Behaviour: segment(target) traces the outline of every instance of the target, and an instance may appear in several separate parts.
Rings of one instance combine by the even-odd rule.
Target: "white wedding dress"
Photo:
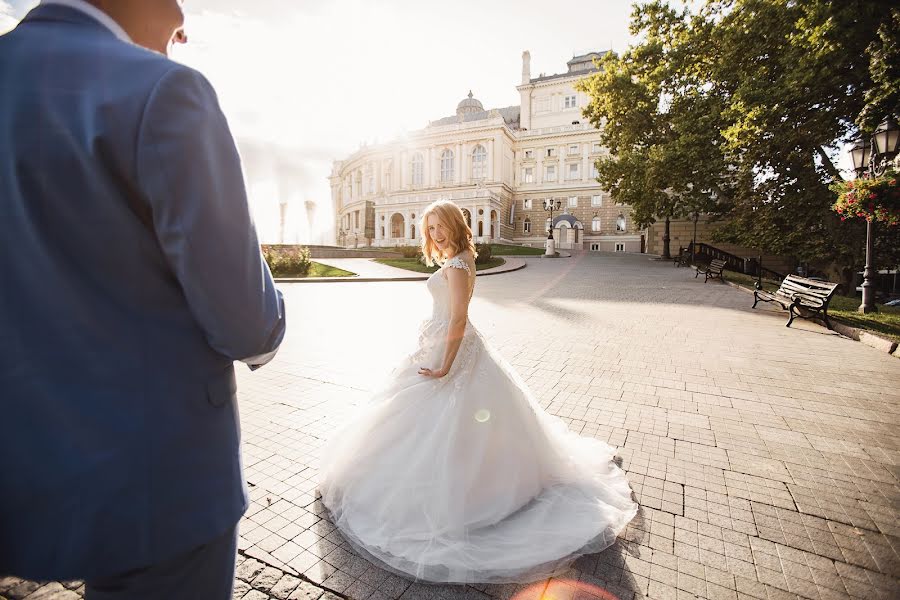
[[[319,491],[336,527],[357,551],[382,567],[423,581],[471,583],[525,582],[552,576],[582,554],[597,552],[611,545],[637,511],[625,474],[612,461],[616,449],[603,442],[572,433],[561,420],[546,413],[532,397],[524,382],[469,323],[453,366],[444,378],[434,379],[417,374],[420,367],[439,368],[443,361],[449,317],[449,287],[445,272],[449,268],[470,269],[456,256],[431,276],[426,284],[433,297],[433,316],[422,325],[417,351],[400,363],[383,389],[324,448],[321,462]]]

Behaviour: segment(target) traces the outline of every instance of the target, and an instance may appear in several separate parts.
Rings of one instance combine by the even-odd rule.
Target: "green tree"
[[[834,162],[843,142],[859,130],[868,133],[889,113],[897,114],[900,83],[898,69],[900,10],[889,0],[708,0],[698,11],[676,10],[660,0],[633,9],[631,28],[641,41],[618,58],[606,58],[603,71],[591,77],[583,88],[592,96],[586,113],[595,125],[604,126],[604,141],[624,154],[606,160],[599,179],[622,197],[644,203],[635,210],[643,216],[682,213],[687,205],[708,206],[713,200],[725,223],[719,234],[722,239],[769,252],[791,254],[845,279],[862,262],[864,236],[852,225],[840,222],[829,209],[835,198],[828,186],[842,175]],[[897,235],[880,238],[879,245],[891,256]],[[643,176],[624,173],[644,159]],[[659,191],[669,189],[668,204],[659,202]]]
[[[709,212],[725,191],[727,181],[720,135],[722,100],[717,90],[695,65],[694,57],[713,53],[715,47],[710,38],[691,34],[710,29],[701,22],[660,2],[634,8],[631,32],[645,35],[644,43],[631,48],[621,56],[606,54],[599,71],[578,85],[591,99],[583,114],[601,131],[601,140],[610,151],[610,155],[597,161],[598,180],[616,200],[632,206],[632,218],[641,228],[661,219],[665,220],[663,257],[670,257],[669,222],[692,212]]]

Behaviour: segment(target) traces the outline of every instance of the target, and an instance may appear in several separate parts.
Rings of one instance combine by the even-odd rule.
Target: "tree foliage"
[[[598,161],[598,179],[617,201],[631,205],[634,222],[643,227],[660,218],[682,217],[693,211],[709,211],[722,191],[724,164],[720,148],[723,138],[718,134],[723,106],[721,95],[694,64],[694,57],[714,54],[715,46],[708,37],[687,35],[692,30],[699,34],[705,26],[698,20],[658,2],[635,8],[631,27],[633,33],[644,33],[645,42],[630,49],[621,56],[607,54],[601,64],[601,70],[580,84],[580,89],[590,94],[591,102],[585,109],[585,116],[601,130],[602,141],[611,153]]]
[[[617,200],[634,205],[637,220],[643,225],[663,216],[677,216],[698,208],[716,211],[725,220],[719,235],[728,241],[837,268],[858,266],[862,256],[864,235],[853,224],[842,223],[830,209],[836,197],[828,186],[842,178],[835,159],[843,143],[860,130],[869,134],[886,115],[900,112],[900,7],[888,0],[709,0],[696,11],[678,10],[659,0],[634,7],[630,29],[641,41],[619,56],[606,56],[601,69],[582,85],[592,99],[584,114],[599,128],[612,155],[598,163],[599,179]],[[898,240],[883,239],[880,246],[894,244]]]

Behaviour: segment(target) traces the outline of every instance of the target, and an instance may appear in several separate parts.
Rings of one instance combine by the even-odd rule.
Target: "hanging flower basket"
[[[860,178],[855,180],[843,181],[832,184],[831,188],[838,196],[836,202],[832,205],[832,210],[839,214],[842,221],[849,219],[859,218],[892,226],[900,226],[900,187],[898,187],[898,173],[894,171],[889,171],[882,176],[874,178]]]

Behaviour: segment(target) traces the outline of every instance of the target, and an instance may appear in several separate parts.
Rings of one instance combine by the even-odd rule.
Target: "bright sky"
[[[628,42],[629,0],[573,0],[561,5],[538,0],[461,0],[439,2],[431,0],[186,0],[188,45],[177,46],[172,57],[202,71],[214,84],[243,156],[254,213],[262,240],[278,241],[278,200],[289,202],[286,241],[317,241],[332,230],[328,177],[332,160],[344,158],[363,142],[388,141],[404,131],[422,128],[428,121],[453,114],[457,103],[471,90],[487,109],[520,103],[515,88],[521,78],[521,51],[532,51],[532,74],[562,72],[573,54],[605,49],[624,50]],[[0,0],[0,32],[12,28],[36,0]],[[316,203],[316,222],[309,232],[303,207],[307,199]]]
[[[175,47],[173,58],[200,70],[213,82],[241,150],[255,219],[262,241],[279,241],[279,201],[288,203],[285,242],[333,242],[332,210],[328,180],[332,161],[350,155],[363,142],[387,141],[406,131],[420,128],[432,120],[453,114],[458,101],[471,90],[487,109],[519,104],[516,88],[521,76],[521,51],[531,50],[533,74],[563,72],[570,57],[593,50],[623,51],[632,40],[627,28],[632,4],[627,0],[571,0],[561,5],[539,0],[456,0],[452,2],[422,0],[185,0],[189,44]],[[0,0],[0,33],[10,28],[37,2],[33,0]],[[306,203],[315,202],[313,225],[308,224]]]

